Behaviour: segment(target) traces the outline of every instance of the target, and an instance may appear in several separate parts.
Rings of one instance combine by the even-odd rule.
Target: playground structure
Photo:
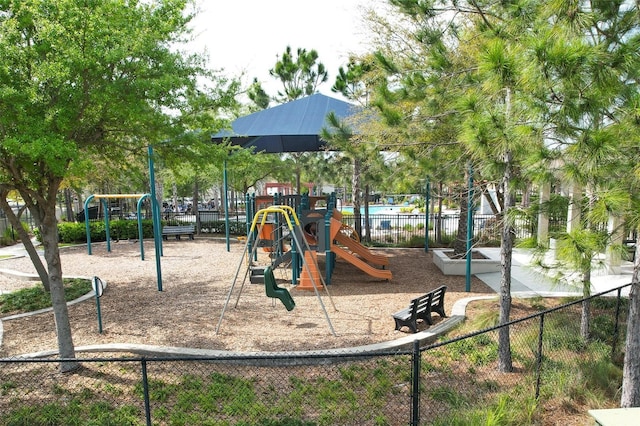
[[[273,206],[258,210],[255,214],[251,223],[246,244],[232,283],[225,301],[216,330],[216,335],[220,328],[223,318],[240,275],[243,264],[247,266],[239,289],[234,307],[238,306],[241,294],[249,274],[260,269],[265,287],[265,292],[268,297],[279,299],[289,312],[295,308],[295,302],[288,290],[277,285],[272,269],[287,259],[298,259],[297,251],[301,250],[310,254],[310,247],[308,243],[302,236],[301,224],[295,212],[290,206],[283,205],[281,206]],[[259,269],[255,269],[255,262],[258,258],[257,251],[260,246],[257,242],[270,217],[272,226],[274,221],[284,224],[276,229],[281,232],[283,227],[287,232],[282,235],[282,241],[276,241],[276,246],[284,247],[284,239],[290,240],[290,250],[284,251],[277,249],[268,252],[270,258],[273,253],[278,257],[272,264]],[[309,282],[309,289],[313,290],[323,311],[331,333],[336,336],[335,332],[321,296],[318,289],[324,289],[335,310],[335,305],[319,273],[316,259],[312,257],[302,256],[302,266]]]
[[[236,286],[240,280],[240,287],[233,307],[237,307],[247,278],[252,284],[263,284],[268,297],[280,300],[287,310],[293,310],[296,305],[290,291],[277,285],[273,271],[282,268],[291,272],[290,280],[294,290],[303,290],[314,291],[333,335],[336,335],[319,291],[324,289],[333,305],[327,286],[330,282],[337,256],[374,278],[392,280],[392,272],[386,268],[389,264],[388,257],[371,252],[357,240],[354,230],[343,224],[341,213],[333,207],[335,203],[335,197],[282,196],[277,194],[273,197],[247,197],[247,217],[253,218],[247,230],[247,237],[243,253],[228,293],[216,330],[217,334]],[[318,262],[318,253],[325,254],[325,275],[321,274]],[[326,203],[326,208],[315,208],[320,201]],[[240,277],[244,265],[244,275]]]
[[[275,204],[288,206],[296,211],[302,225],[304,238],[309,246],[309,254],[303,249],[289,254],[286,250],[286,241],[282,238],[283,234],[277,219],[263,226],[256,238],[249,237],[250,242],[253,238],[256,244],[260,245],[264,251],[272,253],[273,258],[278,260],[271,265],[275,268],[282,264],[291,265],[291,279],[293,284],[299,284],[299,289],[311,289],[307,276],[300,266],[302,261],[292,254],[298,254],[309,262],[319,254],[325,254],[325,266],[324,281],[330,284],[337,256],[371,276],[384,280],[392,280],[392,273],[387,268],[390,262],[386,256],[376,254],[360,243],[354,230],[342,223],[342,214],[335,208],[336,200],[334,193],[328,197],[290,196],[276,196],[246,197],[247,217],[254,217],[253,205],[256,209]],[[326,208],[316,207],[323,202]]]

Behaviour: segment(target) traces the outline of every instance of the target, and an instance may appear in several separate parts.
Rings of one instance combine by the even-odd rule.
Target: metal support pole
[[[150,191],[152,202],[152,215],[153,219],[154,241],[156,259],[157,285],[158,291],[162,291],[162,277],[161,266],[162,246],[162,240],[160,224],[160,213],[156,194],[153,153],[153,149],[150,144],[148,147],[149,175],[150,179]]]
[[[412,382],[411,401],[411,419],[410,424],[413,426],[418,426],[420,418],[420,378],[421,362],[420,345],[419,340],[414,340],[412,355],[412,371],[411,378]]]
[[[229,216],[228,193],[228,180],[227,165],[227,161],[225,158],[223,165],[223,179],[224,195],[223,200],[224,198],[225,212],[225,226],[226,248],[227,252],[231,251],[230,250],[230,243]]]
[[[111,253],[111,245],[110,226],[109,209],[109,205],[105,199],[101,198],[100,200],[103,206],[105,219],[104,218],[105,224],[105,232],[107,247],[107,252]]]
[[[147,369],[146,360],[143,358],[141,362],[142,376],[143,393],[145,412],[146,426],[151,426],[152,424],[151,419],[150,404],[149,387],[147,373]]]
[[[544,320],[545,316],[543,313],[540,317],[538,349],[536,364],[536,374],[535,397],[536,401],[539,397],[541,381],[541,374],[543,354],[543,342],[544,324]]]
[[[137,218],[138,230],[138,236],[141,256],[141,260],[144,260],[144,236],[142,219],[141,214],[141,210],[142,204],[145,198],[150,197],[150,194],[144,194],[138,201],[136,207]],[[155,217],[154,219],[152,215],[152,222],[155,222]],[[155,235],[155,227],[154,229],[154,237]],[[152,212],[153,215],[153,209]]]
[[[88,255],[92,255],[91,242],[91,233],[90,226],[88,209],[89,203],[93,200],[94,196],[95,195],[91,195],[85,200],[84,207],[85,222],[87,241],[87,245]]]

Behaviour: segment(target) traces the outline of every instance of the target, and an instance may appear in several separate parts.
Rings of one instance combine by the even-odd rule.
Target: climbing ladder
[[[302,249],[306,253],[312,253],[306,239],[301,238],[300,223],[294,210],[288,206],[271,206],[256,212],[249,230],[243,253],[224,304],[216,329],[215,333],[218,334],[222,321],[243,267],[245,265],[245,272],[237,296],[234,307],[238,306],[244,285],[252,269],[252,259],[256,258],[256,252],[259,246],[260,231],[265,224],[269,214],[279,215],[286,224],[292,243],[292,251]],[[336,335],[319,291],[319,289],[324,288],[335,310],[337,310],[321,275],[317,273],[318,269],[316,258],[312,256],[307,258],[303,255],[302,259],[303,275],[309,279],[305,283],[304,289],[314,290],[332,334]],[[278,298],[288,310],[294,309],[295,303],[288,290],[277,286],[273,274],[273,269],[271,265],[263,270],[263,278],[265,285],[265,292],[268,297]],[[292,258],[298,257],[294,251]],[[292,268],[296,268],[294,261]]]

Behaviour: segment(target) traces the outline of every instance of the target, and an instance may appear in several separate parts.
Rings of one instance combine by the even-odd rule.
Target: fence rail
[[[425,230],[427,223],[425,214],[415,213],[398,213],[396,214],[372,214],[368,216],[370,233],[367,241],[373,245],[386,246],[419,246],[424,244]],[[199,234],[225,234],[225,218],[223,213],[212,211],[203,211],[198,214],[200,219],[197,223],[195,215],[182,213],[165,213],[163,219],[171,224],[190,223],[199,224]],[[428,222],[430,243],[441,245],[447,245],[456,238],[460,214],[430,214]],[[476,241],[484,244],[499,243],[501,228],[501,224],[495,215],[474,215],[473,226],[473,234]],[[516,238],[524,239],[536,236],[538,222],[522,216],[515,221]],[[242,225],[246,224],[246,216],[241,213],[232,213],[230,217],[230,226],[232,235],[245,229]],[[566,228],[566,219],[552,219],[549,227],[551,233]],[[344,214],[342,222],[354,228],[354,216]],[[364,234],[365,224],[365,219],[363,214],[361,224]]]
[[[546,409],[567,403],[566,397],[574,392],[600,392],[604,398],[616,398],[619,383],[609,383],[601,377],[603,371],[611,370],[625,340],[626,309],[622,291],[628,284],[607,292],[522,317],[505,325],[447,338],[422,347],[416,341],[412,350],[372,353],[328,352],[324,354],[254,354],[247,356],[228,354],[219,357],[123,358],[88,357],[80,360],[82,369],[72,374],[57,373],[59,359],[0,359],[0,425],[27,424],[110,424],[185,425],[200,424],[223,425],[355,425],[486,424],[488,419],[505,416],[506,407],[519,407],[517,413],[509,413],[511,424],[549,423],[541,420]],[[498,372],[498,335],[505,326],[509,330],[513,372]],[[589,300],[593,322],[590,340],[580,338],[581,306]],[[587,384],[576,382],[576,377],[584,377]]]

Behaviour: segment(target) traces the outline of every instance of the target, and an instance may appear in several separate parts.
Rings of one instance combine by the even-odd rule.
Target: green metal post
[[[149,194],[144,194],[138,201],[136,210],[137,214],[138,234],[140,249],[141,256],[141,260],[144,260],[144,245],[143,238],[144,240],[143,226],[141,214],[141,210],[143,201],[148,198],[152,196]],[[155,237],[155,216],[153,216],[154,230],[154,239]],[[151,199],[152,207],[152,215],[155,213],[153,209],[153,202]]]
[[[227,161],[225,158],[223,168],[223,180],[224,194],[223,198],[225,207],[225,227],[226,245],[226,249],[228,253],[230,250],[230,232],[229,227],[230,223],[229,218],[228,193],[228,182],[227,165]]]
[[[95,195],[90,195],[85,201],[84,206],[85,222],[87,241],[87,245],[88,255],[92,255],[91,244],[91,239],[90,226],[88,209],[89,203],[93,200],[94,196]]]
[[[160,214],[156,195],[153,153],[153,148],[149,144],[148,149],[149,175],[150,179],[150,190],[152,201],[152,215],[153,219],[154,241],[156,259],[157,285],[158,291],[162,291],[162,276],[161,267],[162,245],[162,239],[160,227]]]
[[[105,231],[107,247],[107,252],[111,253],[111,244],[110,229],[109,208],[109,204],[104,198],[100,199],[100,200],[103,206],[105,218],[104,220],[105,222]]]

